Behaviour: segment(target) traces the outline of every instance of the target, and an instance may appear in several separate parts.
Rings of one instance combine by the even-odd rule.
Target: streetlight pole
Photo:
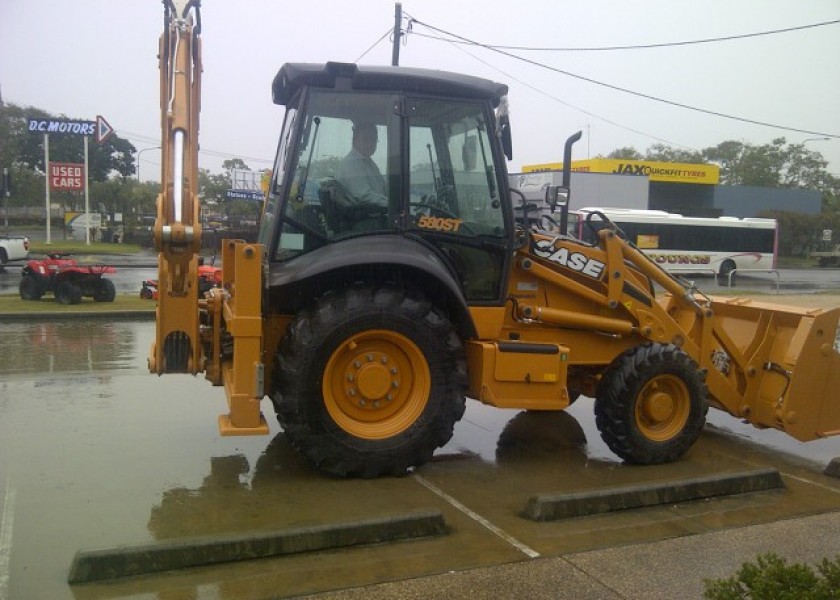
[[[137,152],[136,163],[136,169],[137,181],[141,183],[140,174],[140,160],[142,153],[151,150],[160,150],[161,148],[159,145],[154,147],[150,147],[141,149]]]
[[[154,147],[149,147],[141,149],[137,152],[135,169],[138,183],[142,183],[140,176],[140,161],[142,153],[151,150],[160,150],[162,146],[156,146]],[[124,202],[123,215],[123,233],[122,235],[123,243],[125,243],[126,231],[126,224],[127,216],[126,211],[125,204]]]
[[[803,145],[811,141],[829,141],[832,139],[828,137],[811,137],[813,138],[808,138],[802,141],[801,144]]]

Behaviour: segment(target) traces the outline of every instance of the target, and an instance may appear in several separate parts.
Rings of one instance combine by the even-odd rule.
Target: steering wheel
[[[420,210],[427,210],[427,216],[441,216],[449,218],[459,218],[447,207],[438,201],[434,194],[430,194],[430,195],[422,197],[420,201],[409,203],[410,208],[417,208],[419,213]]]

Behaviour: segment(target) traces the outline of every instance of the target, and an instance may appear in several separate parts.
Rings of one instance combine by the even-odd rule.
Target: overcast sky
[[[623,93],[477,47],[465,47],[419,35],[440,35],[418,23],[401,48],[400,65],[457,71],[508,83],[515,154],[508,170],[517,172],[522,165],[561,160],[564,140],[580,128],[585,135],[575,148],[575,159],[604,153],[628,145],[643,151],[656,142],[697,150],[731,139],[761,145],[783,135],[790,143],[835,135],[830,141],[807,141],[808,148],[823,153],[833,174],[840,174],[840,24],[730,41],[652,49],[590,52],[507,51],[582,77],[693,107],[813,133],[750,124],[688,110]],[[160,0],[0,0],[0,89],[4,101],[90,121],[101,115],[140,150],[160,145],[157,52],[163,12]],[[225,157],[241,157],[254,170],[270,167],[284,110],[271,102],[270,83],[283,62],[358,61],[363,64],[391,64],[391,45],[388,37],[364,54],[395,23],[393,0],[336,1],[322,0],[203,0],[204,87],[202,100],[200,165],[217,173]],[[453,0],[404,0],[404,15],[472,40],[495,45],[542,47],[592,47],[658,44],[755,33],[840,19],[840,0],[589,1],[543,0],[460,2]],[[160,152],[152,149],[141,156],[142,179],[158,177]]]

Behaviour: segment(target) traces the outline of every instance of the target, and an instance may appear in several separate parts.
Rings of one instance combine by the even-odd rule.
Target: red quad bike
[[[45,260],[28,260],[22,270],[22,276],[19,286],[20,297],[25,300],[40,300],[45,293],[52,291],[57,302],[68,305],[81,303],[82,297],[91,297],[98,302],[113,302],[116,294],[114,282],[101,276],[117,272],[115,267],[103,265],[80,265],[67,253],[50,253]]]
[[[213,287],[221,286],[222,278],[222,269],[211,265],[200,264],[198,268],[198,276],[199,296],[202,296]],[[140,297],[143,299],[158,299],[158,281],[153,279],[146,279],[141,284]]]

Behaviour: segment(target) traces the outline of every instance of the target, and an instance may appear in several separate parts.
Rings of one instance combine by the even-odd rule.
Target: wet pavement
[[[263,403],[272,430],[270,437],[219,438],[214,417],[225,409],[224,393],[197,377],[148,375],[145,365],[154,323],[87,319],[83,321],[0,323],[0,515],[0,600],[23,598],[254,599],[284,597],[552,557],[840,510],[840,482],[819,472],[829,459],[840,454],[840,437],[803,445],[773,431],[757,432],[720,413],[710,410],[710,426],[684,459],[668,465],[641,467],[623,465],[604,445],[595,428],[591,399],[581,398],[565,413],[537,413],[493,409],[471,401],[449,444],[438,451],[435,460],[406,477],[371,480],[338,480],[313,471],[291,448]],[[202,535],[235,533],[336,523],[428,509],[442,511],[450,532],[443,537],[258,560],[104,583],[70,586],[65,582],[74,552]],[[782,472],[786,490],[661,506],[547,523],[532,522],[519,514],[535,494],[568,492],[741,471],[770,466]]]

